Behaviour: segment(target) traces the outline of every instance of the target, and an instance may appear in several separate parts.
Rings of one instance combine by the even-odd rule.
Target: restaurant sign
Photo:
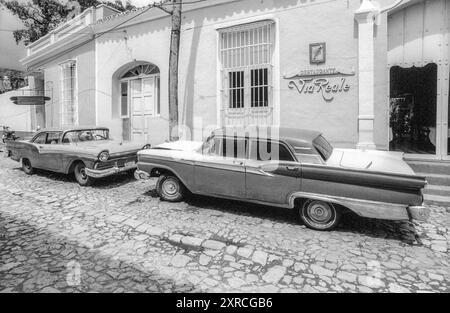
[[[346,93],[351,89],[346,77],[355,75],[355,71],[353,69],[331,68],[318,68],[316,69],[308,69],[302,70],[296,73],[284,75],[284,79],[289,80],[288,85],[289,89],[296,89],[299,94],[307,94],[320,93],[325,101],[332,101],[337,93]]]
[[[47,101],[50,100],[50,97],[40,96],[12,96],[14,97],[10,97],[10,99],[14,104],[19,105],[44,105],[46,100]]]

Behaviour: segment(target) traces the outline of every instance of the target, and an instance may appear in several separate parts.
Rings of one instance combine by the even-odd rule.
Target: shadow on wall
[[[194,128],[194,111],[193,113],[194,108],[195,94],[194,90],[195,86],[196,72],[197,61],[198,49],[202,27],[201,22],[194,20],[194,30],[192,35],[191,48],[191,52],[189,58],[189,62],[187,68],[186,82],[184,87],[183,108],[182,115],[180,120],[183,121],[184,125],[188,127],[192,132]],[[191,137],[193,135],[191,132]]]

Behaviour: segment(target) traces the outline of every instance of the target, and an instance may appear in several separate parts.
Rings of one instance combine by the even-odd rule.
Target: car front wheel
[[[86,168],[84,164],[80,162],[76,164],[74,168],[74,174],[75,178],[79,185],[83,186],[87,186],[93,183],[93,179],[86,174]]]
[[[184,186],[178,178],[174,176],[161,175],[158,180],[156,186],[156,190],[161,199],[166,201],[173,202],[177,202],[182,200],[185,194],[186,190]]]
[[[33,174],[34,173],[34,169],[31,164],[31,163],[28,159],[24,158],[23,160],[22,158],[22,168],[25,173],[29,175]]]
[[[320,230],[324,231],[333,229],[339,224],[341,213],[339,209],[335,205],[331,203],[319,200],[314,200],[310,199],[305,201],[299,209],[299,214],[301,219],[307,227],[316,230]]]

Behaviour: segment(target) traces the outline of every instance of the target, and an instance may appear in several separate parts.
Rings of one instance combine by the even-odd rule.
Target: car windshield
[[[329,159],[333,151],[333,148],[331,144],[321,135],[320,135],[313,140],[313,144],[314,146],[318,151],[322,158],[326,161]]]
[[[109,131],[106,129],[90,129],[86,130],[79,130],[69,131],[65,134],[63,139],[63,143],[74,143],[83,142],[96,141],[109,140]]]

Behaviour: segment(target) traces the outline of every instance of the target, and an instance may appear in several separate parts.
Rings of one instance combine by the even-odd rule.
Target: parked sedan
[[[180,201],[188,190],[195,194],[234,199],[297,210],[299,216],[307,227],[318,230],[329,230],[337,225],[343,212],[350,211],[365,217],[394,220],[427,219],[429,210],[423,206],[422,190],[426,183],[425,178],[414,174],[411,168],[403,161],[402,154],[382,151],[363,151],[351,149],[335,149],[320,132],[283,128],[255,128],[237,129],[224,128],[213,132],[204,143],[192,142],[180,142],[166,143],[138,153],[138,169],[136,174],[142,178],[158,176],[157,191],[161,199],[169,201]]]
[[[68,174],[73,173],[77,182],[82,186],[90,185],[94,179],[108,176],[125,171],[133,171],[136,167],[137,151],[149,148],[151,146],[134,143],[126,143],[119,141],[115,141],[110,138],[108,128],[100,127],[76,127],[72,128],[45,129],[38,132],[28,141],[7,141],[5,149],[5,156],[21,163],[24,172],[31,175],[35,168]]]

